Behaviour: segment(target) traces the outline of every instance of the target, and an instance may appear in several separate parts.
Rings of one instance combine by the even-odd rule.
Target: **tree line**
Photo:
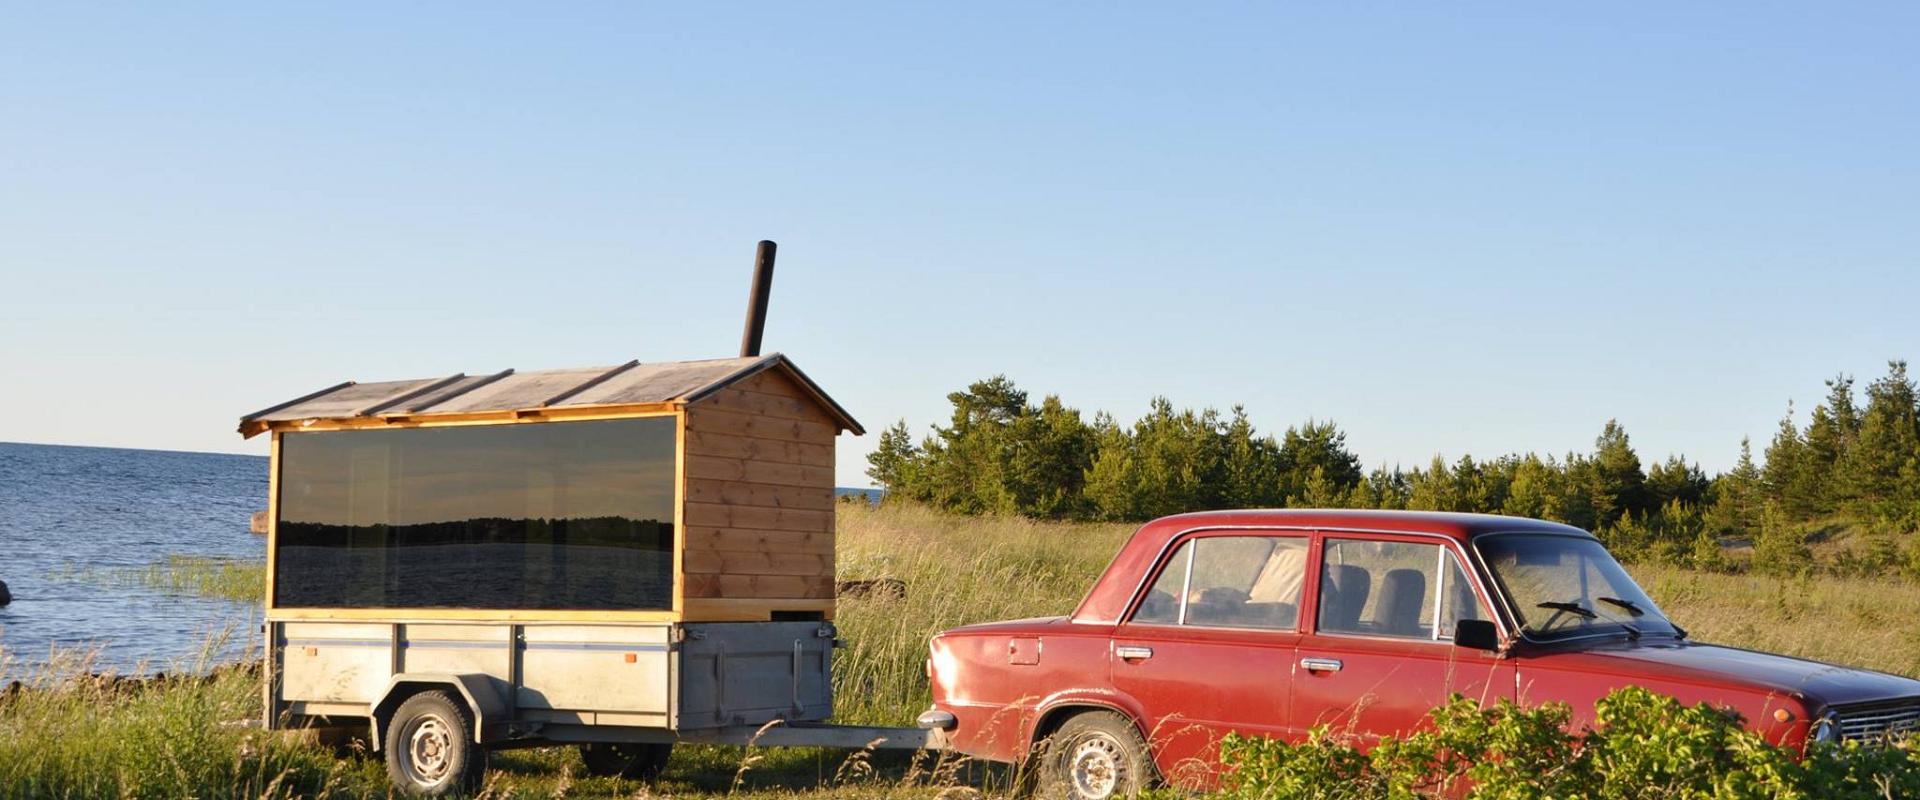
[[[1550,519],[1594,531],[1621,555],[1704,568],[1728,569],[1727,545],[1752,545],[1750,565],[1770,571],[1793,572],[1815,568],[1812,545],[1840,519],[1863,540],[1817,566],[1846,572],[1920,571],[1920,512],[1920,405],[1905,362],[1895,361],[1859,398],[1849,375],[1827,380],[1828,394],[1801,427],[1791,406],[1759,463],[1744,439],[1734,468],[1711,477],[1682,455],[1644,463],[1623,426],[1611,419],[1602,426],[1591,451],[1433,459],[1425,466],[1364,466],[1334,421],[1312,419],[1277,434],[1259,432],[1239,405],[1229,411],[1177,409],[1164,397],[1155,398],[1144,416],[1125,426],[1103,411],[1088,418],[1053,394],[1036,403],[1004,375],[987,378],[949,395],[951,418],[917,440],[904,420],[883,431],[867,472],[890,496],[965,514],[1006,514],[1065,520],[1137,521],[1192,510],[1253,507],[1412,509],[1490,513]]]

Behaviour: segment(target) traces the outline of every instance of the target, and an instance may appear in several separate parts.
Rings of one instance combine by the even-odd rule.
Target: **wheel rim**
[[[450,775],[455,745],[450,726],[440,716],[428,714],[418,717],[410,722],[405,732],[406,754],[402,767],[412,781],[424,786],[434,786],[445,781]]]
[[[1125,772],[1125,757],[1119,742],[1103,734],[1095,734],[1077,743],[1069,754],[1068,774],[1076,797],[1098,800],[1115,796],[1122,783]]]

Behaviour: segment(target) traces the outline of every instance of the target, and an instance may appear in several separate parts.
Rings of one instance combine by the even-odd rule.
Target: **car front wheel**
[[[1134,796],[1152,784],[1153,767],[1147,745],[1131,722],[1118,714],[1104,711],[1091,711],[1078,714],[1065,721],[1042,748],[1038,778],[1041,797],[1063,800],[1106,800]]]

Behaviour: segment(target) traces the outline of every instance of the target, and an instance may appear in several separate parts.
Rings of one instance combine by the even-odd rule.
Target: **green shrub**
[[[1911,741],[1880,747],[1816,744],[1805,756],[1767,743],[1730,713],[1704,704],[1690,707],[1640,688],[1625,688],[1599,701],[1594,725],[1575,732],[1569,729],[1570,709],[1562,703],[1522,708],[1505,701],[1488,709],[1460,696],[1432,712],[1431,728],[1402,738],[1388,737],[1365,753],[1322,726],[1301,744],[1230,735],[1221,745],[1222,758],[1229,766],[1222,793],[1228,796],[1317,800],[1405,800],[1429,797],[1464,797],[1479,800],[1528,800],[1536,798],[1591,798],[1595,800],[1644,800],[1651,798],[1786,800],[1920,797],[1920,752]]]

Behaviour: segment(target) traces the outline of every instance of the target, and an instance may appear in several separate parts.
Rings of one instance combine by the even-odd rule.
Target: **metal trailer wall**
[[[571,624],[332,621],[270,621],[271,646],[268,723],[272,728],[300,724],[305,717],[370,717],[397,682],[412,676],[455,676],[466,693],[487,695],[469,699],[485,717],[483,736],[490,739],[543,724],[639,727],[677,731],[761,724],[777,719],[798,722],[826,720],[832,712],[831,665],[835,629],[827,622]]]

